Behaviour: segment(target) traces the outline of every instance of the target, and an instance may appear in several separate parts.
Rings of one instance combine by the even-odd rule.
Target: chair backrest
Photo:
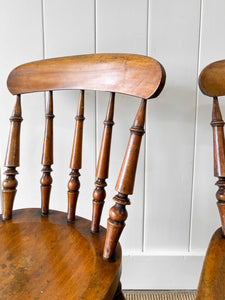
[[[165,81],[165,73],[163,67],[155,60],[149,57],[130,54],[93,54],[49,59],[28,63],[15,68],[8,77],[8,89],[14,95],[18,95],[11,119],[11,126],[5,162],[6,169],[6,178],[3,182],[3,219],[11,219],[13,204],[16,191],[17,181],[14,177],[17,173],[16,168],[19,164],[20,125],[22,120],[21,111],[21,94],[42,91],[50,91],[47,105],[45,131],[43,144],[41,190],[42,214],[48,214],[49,202],[52,180],[51,174],[53,161],[53,91],[68,89],[81,91],[77,112],[73,145],[70,165],[71,171],[68,186],[68,221],[74,221],[76,206],[80,185],[79,179],[81,166],[82,148],[82,139],[84,115],[84,90],[110,91],[110,96],[104,127],[96,175],[95,189],[93,193],[93,213],[91,230],[98,233],[101,214],[106,194],[105,189],[108,174],[111,140],[113,121],[115,93],[121,93],[141,98],[141,103],[133,124],[131,128],[131,134],[127,149],[116,186],[118,193],[114,198],[116,205],[111,209],[108,224],[108,242],[105,247],[104,257],[108,259],[112,257],[116,243],[124,225],[127,214],[124,206],[129,203],[128,195],[133,193],[133,189],[140,145],[144,129],[146,105],[146,100],[158,96],[163,88]]]
[[[199,85],[202,92],[209,97],[213,97],[213,101],[212,120],[211,125],[213,129],[213,137],[214,159],[214,176],[219,178],[216,184],[218,188],[216,195],[218,201],[217,204],[219,209],[221,220],[223,233],[225,236],[225,151],[224,128],[224,123],[221,112],[218,99],[219,96],[225,96],[225,60],[220,60],[222,61],[213,62],[203,69],[199,77]]]

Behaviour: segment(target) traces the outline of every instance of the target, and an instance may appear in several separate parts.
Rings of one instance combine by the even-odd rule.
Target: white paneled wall
[[[200,93],[197,84],[198,73],[211,61],[224,59],[225,47],[224,33],[225,25],[224,13],[225,2],[221,0],[174,0],[170,1],[160,0],[94,0],[35,0],[6,1],[0,0],[0,97],[1,101],[0,118],[0,162],[3,167],[9,124],[8,120],[14,100],[7,90],[6,84],[7,76],[12,68],[22,63],[43,58],[90,53],[113,52],[137,53],[151,56],[162,62],[167,74],[167,81],[164,91],[157,100],[151,100],[148,107],[146,127],[147,131],[141,149],[134,195],[130,196],[132,205],[128,209],[129,216],[121,240],[124,252],[122,281],[124,288],[137,289],[196,289],[204,255],[211,235],[219,225],[219,218],[216,205],[212,158],[212,136],[209,124],[211,116],[211,100]],[[39,181],[41,174],[40,162],[44,129],[45,94],[25,95],[22,102],[24,120],[22,124],[21,141],[21,165],[18,178],[19,184],[15,208],[40,205]],[[54,111],[55,115],[53,183],[51,208],[66,211],[67,204],[66,194],[73,134],[78,92],[55,92]],[[77,209],[78,214],[91,218],[92,192],[94,187],[96,159],[100,144],[106,107],[109,95],[104,93],[87,92],[85,112],[83,168],[81,172],[81,191]],[[109,209],[113,204],[111,199],[115,192],[114,186],[129,135],[129,129],[140,101],[119,95],[116,99],[115,122],[113,139],[110,177],[108,181],[107,195],[102,221],[105,227]]]

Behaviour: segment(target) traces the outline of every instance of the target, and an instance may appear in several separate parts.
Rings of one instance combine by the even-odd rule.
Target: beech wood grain
[[[130,137],[125,155],[119,175],[116,185],[116,189],[118,193],[113,199],[116,203],[110,210],[109,214],[109,218],[107,222],[107,232],[103,255],[104,259],[110,260],[114,258],[115,249],[121,234],[124,228],[127,217],[127,212],[125,206],[130,204],[129,198],[126,196],[133,193],[133,190],[135,179],[136,170],[141,142],[142,137],[145,132],[144,128],[146,111],[146,100],[142,99],[140,106],[134,121],[133,125],[130,129]]]
[[[22,120],[21,99],[20,94],[17,97],[16,103],[13,110],[12,115],[10,118],[10,127],[8,143],[5,160],[5,164],[4,164],[7,169],[5,172],[6,177],[2,184],[3,188],[2,195],[2,209],[3,219],[10,219],[12,216],[12,212],[14,200],[16,192],[16,188],[18,183],[15,177],[18,173],[16,169],[19,165],[20,153],[20,128]]]
[[[79,169],[81,169],[82,163],[82,151],[83,131],[84,111],[84,92],[85,91],[81,90],[80,97],[77,110],[77,114],[75,118],[75,127],[73,145],[71,157],[70,168],[71,168],[70,179],[68,183],[68,215],[67,217],[68,221],[74,221],[75,219],[75,214],[80,185],[79,176],[80,176]]]
[[[94,232],[98,232],[105,196],[106,198],[105,186],[107,185],[105,179],[107,179],[108,175],[110,155],[111,146],[112,132],[112,128],[114,124],[113,118],[114,112],[114,107],[115,93],[111,93],[104,123],[104,128],[103,132],[101,145],[98,162],[96,171],[96,175],[97,179],[95,183],[96,187],[93,193],[93,204],[92,223],[91,230]]]
[[[12,220],[6,222],[0,220],[0,235],[1,239],[0,256],[0,299],[5,300],[52,299],[56,300],[69,299],[103,299],[108,300],[113,298],[119,284],[121,269],[121,250],[119,244],[117,248],[114,263],[108,263],[102,259],[102,252],[105,236],[105,229],[101,227],[98,235],[93,235],[88,229],[91,225],[89,220],[77,217],[77,222],[67,223],[66,213],[50,210],[48,216],[42,217],[40,209],[24,209],[15,211]]]
[[[41,91],[72,89],[109,91],[118,93],[122,93],[138,97],[147,99],[154,95],[158,95],[161,91],[164,85],[165,79],[165,72],[163,68],[155,59],[141,55],[131,54],[94,54],[90,55],[83,55],[49,59],[28,63],[20,66],[13,70],[10,74],[7,81],[9,91],[13,94],[20,94]]]
[[[220,60],[222,61],[217,61],[210,64],[202,70],[202,71],[199,77],[199,86],[202,92],[207,95],[211,97],[217,97],[225,95],[225,88],[224,84],[225,80],[225,60]]]
[[[224,257],[225,249],[225,240],[222,234],[221,229],[218,229],[214,234],[210,242],[206,255],[204,262],[198,287],[196,296],[196,300],[223,300],[225,293],[225,261]]]
[[[52,178],[51,174],[52,170],[51,166],[53,163],[53,121],[54,117],[53,110],[53,95],[52,91],[50,91],[48,100],[46,108],[46,112],[45,119],[46,117],[45,129],[43,145],[42,160],[41,162],[43,166],[42,171],[43,172],[42,176],[40,180],[41,186],[41,200],[42,214],[48,214],[50,197]]]

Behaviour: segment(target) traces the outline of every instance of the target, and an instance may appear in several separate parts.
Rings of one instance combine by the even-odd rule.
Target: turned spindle
[[[47,101],[45,119],[46,117],[45,128],[43,147],[42,158],[41,164],[43,165],[42,171],[43,173],[40,181],[41,185],[41,211],[43,215],[47,215],[49,210],[49,206],[50,194],[51,190],[52,178],[51,174],[52,170],[51,166],[53,163],[53,120],[54,116],[53,111],[53,93],[51,90],[49,93],[48,103]]]
[[[107,231],[104,249],[103,258],[107,260],[111,260],[113,258],[118,241],[125,225],[125,221],[127,217],[126,205],[129,205],[130,203],[128,196],[133,193],[133,189],[134,185],[136,170],[138,159],[141,142],[142,137],[144,133],[144,128],[146,109],[146,100],[142,99],[140,106],[134,121],[133,125],[130,129],[131,133],[127,148],[115,189],[119,192],[113,199],[117,203],[110,209],[109,216],[107,223]]]
[[[84,92],[85,91],[81,90],[80,97],[77,110],[77,114],[75,118],[75,127],[73,145],[70,164],[71,171],[70,175],[70,179],[68,183],[68,211],[67,220],[70,221],[74,221],[75,219],[76,206],[79,193],[80,184],[79,177],[80,176],[79,169],[81,169],[82,163],[82,149],[83,131],[84,111]]]
[[[213,129],[213,137],[214,159],[214,176],[219,178],[217,179],[219,179],[216,184],[218,186],[218,190],[216,194],[216,197],[218,201],[217,203],[220,215],[222,226],[223,235],[225,236],[225,149],[224,130],[223,128],[225,123],[223,121],[217,97],[214,97],[213,103],[212,120],[211,125]]]
[[[114,112],[114,107],[115,93],[111,93],[109,101],[106,115],[105,119],[101,145],[96,173],[96,177],[97,179],[95,183],[96,188],[93,193],[93,208],[92,217],[91,232],[99,232],[99,227],[105,196],[106,198],[105,186],[107,185],[105,179],[109,178],[108,177],[108,173],[110,156],[111,143],[112,133],[112,128],[114,124],[113,118]]]
[[[16,169],[19,165],[20,147],[20,129],[22,120],[21,111],[21,104],[20,95],[17,95],[17,98],[12,115],[10,118],[10,127],[8,143],[6,154],[5,162],[4,166],[8,168],[5,172],[6,177],[2,184],[3,188],[2,197],[2,218],[5,220],[12,218],[12,212],[14,200],[16,192],[16,188],[18,183],[15,177],[18,173]]]

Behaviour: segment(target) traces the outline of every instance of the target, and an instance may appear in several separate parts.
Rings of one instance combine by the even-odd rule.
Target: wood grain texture
[[[103,255],[104,259],[110,260],[113,259],[117,243],[123,230],[125,226],[125,221],[127,217],[126,205],[130,204],[129,198],[127,196],[133,193],[136,171],[142,137],[145,132],[144,127],[145,122],[146,106],[146,100],[142,99],[142,100],[135,118],[133,125],[130,129],[130,137],[127,148],[122,165],[116,185],[116,189],[119,193],[112,199],[117,203],[110,209],[109,216],[107,223],[107,232]]]
[[[219,177],[225,177],[225,150],[224,129],[224,124],[225,124],[222,118],[222,117],[218,100],[215,96],[213,103],[212,120],[211,125],[213,129],[213,137],[214,157],[214,176]]]
[[[216,184],[219,188],[216,194],[216,197],[218,201],[217,204],[219,211],[222,224],[222,229],[224,236],[225,234],[225,150],[224,127],[224,121],[223,121],[218,100],[217,97],[214,97],[213,104],[212,116],[212,120],[211,125],[213,129],[213,135],[214,169],[214,176],[219,178],[217,179],[219,179]]]
[[[46,110],[45,120],[46,119],[45,125],[45,129],[43,145],[42,159],[41,162],[43,166],[42,171],[43,172],[42,176],[40,180],[41,186],[41,200],[42,214],[46,215],[47,213],[48,215],[50,196],[51,190],[52,178],[51,174],[52,170],[51,166],[53,163],[53,121],[54,117],[53,110],[53,92],[51,91],[50,90]]]
[[[1,241],[0,254],[0,296],[1,300],[20,299],[103,299],[108,300],[113,298],[119,284],[121,256],[121,250],[118,244],[114,263],[109,263],[102,259],[102,251],[105,235],[105,229],[101,228],[98,235],[94,235],[86,228],[90,228],[90,221],[79,217],[76,223],[67,223],[66,213],[54,211],[50,211],[48,216],[41,217],[41,211],[38,209],[27,209],[25,210],[18,210],[14,212],[13,220],[5,222],[0,221],[0,237]]]
[[[10,127],[8,143],[5,160],[5,166],[8,168],[5,172],[6,177],[2,184],[3,188],[2,195],[2,209],[3,219],[8,220],[6,219],[11,219],[14,200],[16,192],[16,188],[18,183],[15,177],[18,173],[16,169],[19,165],[20,155],[20,129],[22,120],[22,116],[21,103],[20,94],[17,97],[16,103],[13,110],[12,115],[10,118]]]
[[[224,274],[225,270],[225,255],[224,257],[225,249],[225,240],[222,236],[221,228],[219,228],[214,234],[210,242],[206,255],[197,291],[196,300],[220,300],[224,299],[225,291],[225,278]]]
[[[21,114],[22,116],[21,101],[21,97],[19,94],[17,97],[16,103],[13,110],[12,115],[10,118],[10,128],[9,135],[8,144],[6,152],[5,162],[4,165],[8,167],[17,167],[19,166],[20,152],[20,128],[22,120],[23,120]]]
[[[161,92],[165,82],[165,72],[162,66],[155,60],[149,57],[132,54],[94,54],[90,55],[84,55],[50,59],[33,62],[22,65],[12,71],[8,78],[8,88],[12,94],[19,94],[40,91],[69,89],[94,90],[108,91],[127,94],[138,97],[147,99]]]
[[[224,85],[225,79],[225,60],[220,60],[222,61],[217,61],[210,64],[203,69],[199,77],[199,86],[202,92],[207,95],[211,97],[224,96],[225,94],[225,89]]]
[[[106,117],[104,123],[104,127],[98,162],[96,171],[96,175],[97,179],[95,183],[96,187],[93,193],[93,202],[92,219],[92,223],[91,230],[94,232],[98,232],[105,196],[106,198],[105,186],[107,185],[105,179],[109,178],[108,177],[109,166],[110,156],[111,144],[112,134],[112,128],[114,124],[113,118],[114,114],[114,109],[115,93],[111,93],[106,114]]]
[[[79,193],[80,184],[79,177],[80,175],[79,170],[81,169],[82,165],[82,153],[83,131],[83,122],[85,118],[84,117],[84,92],[85,91],[81,90],[80,95],[80,97],[77,110],[77,114],[75,118],[75,127],[73,145],[70,164],[71,171],[70,175],[70,179],[68,183],[68,213],[67,217],[68,221],[72,221],[75,220],[75,216],[77,201]]]
[[[129,195],[133,193],[136,171],[139,154],[142,137],[145,132],[144,128],[146,111],[146,101],[142,100],[138,111],[134,121],[133,125],[130,129],[131,134],[130,137],[125,155],[121,168],[117,182],[115,188],[119,193]]]

